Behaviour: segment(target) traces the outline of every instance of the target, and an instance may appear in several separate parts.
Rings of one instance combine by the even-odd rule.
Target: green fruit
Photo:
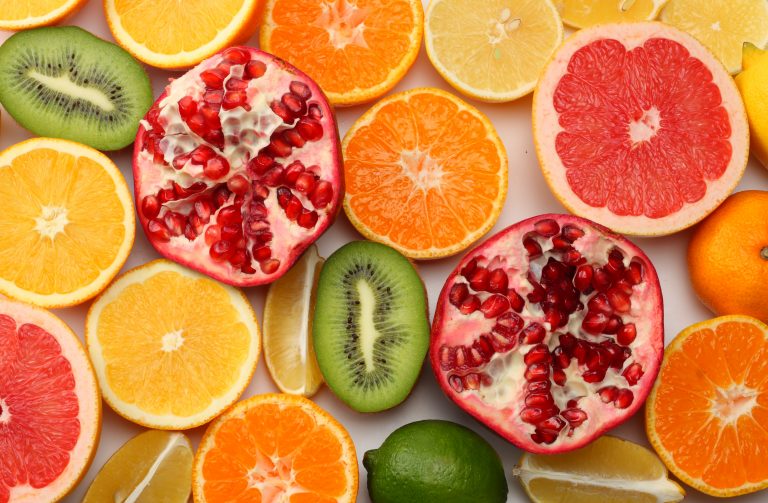
[[[368,473],[368,491],[373,503],[504,503],[509,492],[501,460],[491,445],[470,429],[448,421],[426,420],[408,424],[394,431],[379,448],[365,453],[363,463]]]

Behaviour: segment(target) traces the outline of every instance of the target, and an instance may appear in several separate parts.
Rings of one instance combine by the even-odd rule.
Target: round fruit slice
[[[458,405],[517,446],[529,452],[549,454],[578,449],[632,416],[642,405],[657,374],[663,353],[663,311],[660,284],[653,265],[642,251],[626,239],[590,221],[567,215],[543,215],[522,221],[502,231],[470,252],[450,275],[440,295],[433,320],[430,353],[432,367],[444,392]]]
[[[214,14],[210,0],[154,0],[150,2],[137,2],[133,0],[103,0],[106,17],[110,30],[116,41],[138,59],[150,65],[161,68],[186,68],[192,66],[228,46],[245,42],[258,29],[262,0],[236,0],[216,3]]]
[[[270,285],[265,302],[263,315],[264,345],[265,360],[271,376],[280,390],[286,393],[303,395],[308,397],[315,394],[324,381],[316,359],[312,337],[312,316],[314,312],[318,279],[324,260],[319,254],[315,245],[311,245],[305,252],[301,259],[281,278]]]
[[[343,207],[352,224],[367,238],[387,244],[410,258],[433,259],[448,256],[465,249],[487,232],[497,221],[506,196],[508,163],[505,149],[491,122],[478,110],[449,93],[433,88],[420,88],[392,95],[380,101],[357,121],[346,134],[342,147],[347,188]]]
[[[709,51],[689,35],[660,23],[620,23],[585,29],[575,34],[557,52],[543,74],[534,96],[533,125],[537,153],[546,180],[556,197],[572,212],[605,225],[618,232],[639,235],[658,235],[669,234],[691,226],[716,208],[734,188],[742,176],[748,158],[749,136],[744,107],[733,80]]]
[[[191,492],[191,485],[193,450],[187,437],[182,433],[151,430],[140,434],[125,443],[106,463],[93,481],[81,503],[136,502],[187,503]]]
[[[549,503],[557,500],[567,493],[568,503],[620,502],[639,501],[670,503],[682,501],[685,495],[683,488],[669,478],[667,469],[653,452],[637,444],[611,436],[603,436],[584,448],[568,453],[553,455],[540,455],[524,453],[513,471],[533,503]]]
[[[0,417],[0,503],[33,501],[40,502],[58,501],[74,488],[86,471],[96,450],[101,423],[101,401],[93,369],[76,335],[59,319],[47,311],[17,302],[0,299]]]
[[[193,494],[195,503],[218,503],[262,501],[277,501],[339,503],[355,503],[358,487],[358,471],[355,447],[345,428],[325,411],[308,399],[294,395],[276,394],[265,394],[255,396],[238,403],[209,426],[201,442],[195,458],[193,477]]]
[[[165,257],[236,286],[253,286],[272,282],[284,274],[310,245],[330,226],[338,212],[344,191],[338,135],[333,114],[321,90],[311,79],[287,63],[257,49],[236,46],[208,59],[170,84],[149,111],[136,139],[134,154],[134,177],[139,219],[152,245]]]
[[[764,461],[768,455],[768,433],[765,428],[768,418],[768,326],[753,318],[745,316],[724,316],[692,325],[681,332],[667,348],[659,377],[649,397],[646,409],[646,430],[651,443],[669,469],[685,483],[709,495],[721,497],[732,497],[768,488],[768,465]],[[689,441],[693,433],[696,441]]]
[[[0,14],[0,30],[21,30],[54,24],[75,13],[85,4],[87,0],[14,0],[2,2],[2,10]]]
[[[563,24],[551,0],[486,0],[482,2],[471,0],[431,0],[427,9],[425,24],[425,42],[428,56],[437,71],[456,89],[467,96],[489,102],[502,102],[514,100],[533,91],[540,74],[551,55],[563,41]]]
[[[757,47],[750,43],[745,43],[742,52],[742,64],[743,70],[734,78],[743,99],[748,117],[750,129],[751,151],[763,166],[768,168],[768,114],[763,113],[768,105],[768,58],[768,52]]]
[[[731,0],[725,3],[718,0],[669,0],[661,14],[662,21],[689,33],[711,50],[722,62],[730,73],[735,74],[741,70],[743,44],[748,42],[762,48],[768,43],[768,4],[762,0]]]
[[[370,101],[384,95],[400,81],[415,61],[421,45],[424,18],[422,0],[356,0],[352,2],[345,0],[267,0],[266,11],[260,34],[260,47],[292,63],[314,77],[335,106],[349,106]]]
[[[565,23],[575,28],[583,28],[595,25],[618,22],[647,21],[655,19],[668,0],[559,0],[555,2]]]
[[[86,146],[65,140],[36,138],[11,146],[0,154],[0,292],[15,298],[46,307],[63,307],[81,303],[93,297],[105,288],[126,261],[135,237],[135,225],[132,200],[126,183],[118,169],[108,157]]]
[[[188,429],[208,422],[236,401],[249,382],[254,372],[259,354],[260,336],[255,314],[248,300],[239,290],[219,283],[166,260],[156,260],[127,272],[116,280],[90,307],[86,321],[86,342],[105,400],[120,415],[143,426],[160,429]]]

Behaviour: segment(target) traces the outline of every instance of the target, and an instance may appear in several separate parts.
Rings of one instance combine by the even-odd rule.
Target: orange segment
[[[20,30],[55,24],[64,18],[73,14],[83,6],[86,0],[0,0],[0,30]]]
[[[283,394],[266,394],[252,397],[237,404],[211,424],[202,440],[195,459],[193,478],[193,495],[196,503],[284,501],[286,496],[291,503],[340,503],[355,502],[358,482],[357,459],[353,442],[342,425],[314,403],[300,396]]]
[[[306,72],[317,81],[332,103],[338,106],[348,106],[372,100],[383,95],[399,82],[414,62],[419,51],[423,29],[423,9],[421,0],[323,0],[268,0],[259,43],[264,50],[285,59]]]
[[[764,426],[768,420],[768,380],[766,376],[766,358],[768,354],[768,326],[753,318],[745,316],[725,316],[696,324],[683,331],[667,348],[659,377],[647,402],[646,427],[650,441],[670,470],[691,486],[712,496],[727,497],[753,492],[768,487],[768,466],[764,461],[768,455],[768,433]]]
[[[388,244],[410,258],[425,259],[445,257],[465,249],[489,230],[497,220],[506,195],[507,185],[507,156],[503,145],[491,123],[482,113],[456,97],[439,89],[423,88],[392,95],[379,102],[353,125],[345,137],[342,146],[345,163],[346,194],[343,206],[351,222],[367,238]]]

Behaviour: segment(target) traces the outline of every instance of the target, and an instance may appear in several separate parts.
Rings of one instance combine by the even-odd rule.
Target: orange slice
[[[768,326],[753,318],[745,316],[724,316],[696,324],[682,331],[667,348],[659,377],[648,399],[646,411],[646,427],[649,440],[669,469],[688,485],[713,496],[730,497],[753,492],[768,487],[768,431],[765,426],[768,422]]]
[[[355,227],[368,238],[389,245],[409,257],[419,259],[434,259],[454,254],[466,248],[488,231],[498,219],[507,191],[507,153],[492,124],[481,112],[453,95],[438,89],[421,88],[389,96],[370,109],[349,130],[342,143],[346,184],[345,212]]]
[[[315,0],[267,0],[264,19],[260,35],[261,48],[289,61],[315,79],[335,106],[349,106],[373,100],[388,92],[402,79],[417,57],[423,32],[423,8],[421,0],[326,0],[322,2]]]
[[[282,394],[265,394],[252,397],[237,404],[210,425],[203,438],[195,457],[193,476],[193,494],[195,503],[239,503],[281,501],[293,503],[351,503],[356,501],[358,485],[357,459],[354,444],[344,427],[320,407],[304,397]]]
[[[21,30],[44,26],[52,25],[73,14],[85,4],[86,0],[0,0],[0,30]]]
[[[43,138],[35,138],[12,146],[0,154],[0,293],[45,307],[64,307],[81,303],[102,291],[125,263],[134,241],[135,225],[131,194],[119,170],[109,158],[90,147],[66,140]]]
[[[136,58],[152,66],[163,68],[187,68],[196,64],[226,47],[246,41],[257,30],[261,11],[262,0],[225,0],[214,2],[205,0],[103,0],[108,25],[116,41]]]

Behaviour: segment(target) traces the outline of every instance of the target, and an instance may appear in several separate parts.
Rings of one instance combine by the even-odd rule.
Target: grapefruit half
[[[618,232],[636,235],[667,235],[693,225],[715,209],[731,192],[740,180],[748,160],[749,134],[744,106],[733,80],[722,65],[704,46],[682,31],[657,22],[641,22],[602,25],[579,31],[562,45],[545,68],[534,95],[533,126],[536,148],[542,171],[554,195],[573,213],[600,223]]]
[[[79,340],[69,327],[47,310],[0,298],[0,503],[17,502],[50,502],[60,500],[77,484],[89,466],[98,444],[101,414],[101,402],[94,372]]]

